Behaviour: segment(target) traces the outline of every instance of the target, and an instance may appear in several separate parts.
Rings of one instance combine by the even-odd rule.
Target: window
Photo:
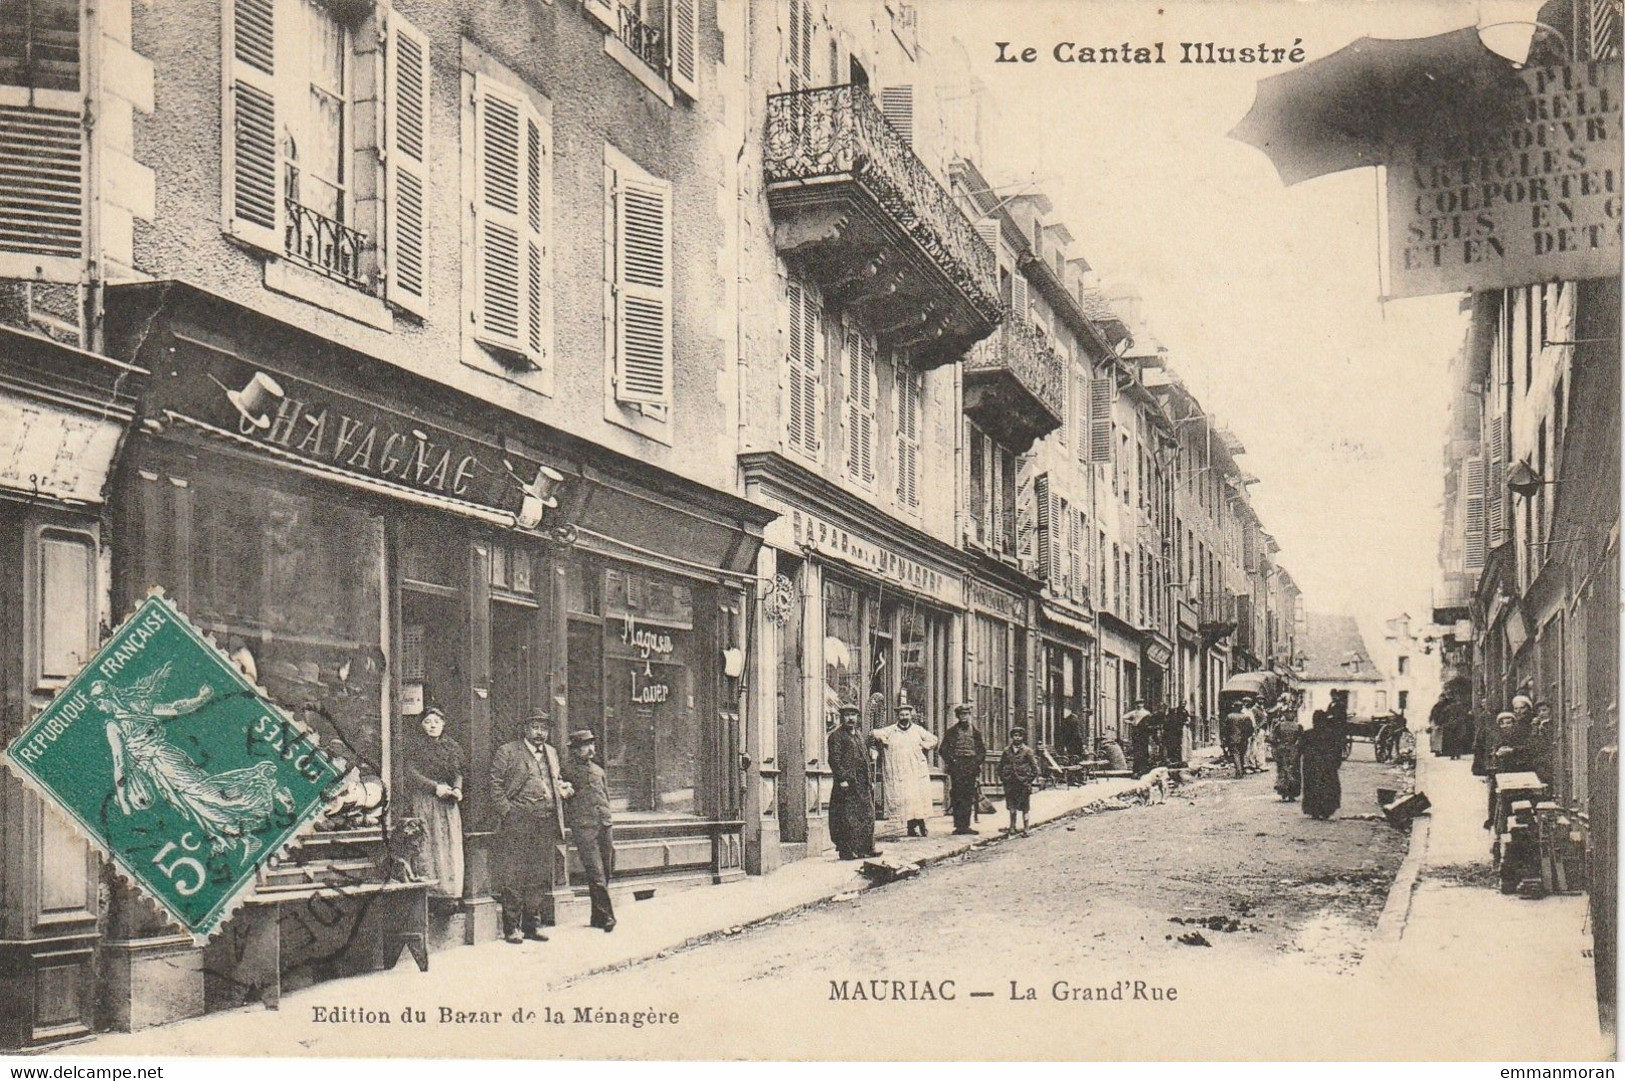
[[[82,276],[84,206],[83,97],[79,92],[80,50],[80,0],[0,0],[0,156],[6,175],[0,186],[0,253],[18,253],[11,258],[0,254],[0,275],[77,282]]]
[[[648,415],[662,416],[672,405],[672,187],[670,182],[643,172],[625,158],[606,149],[608,192],[606,230],[612,328],[613,377],[616,401],[640,408]]]
[[[814,19],[807,0],[789,0],[789,18],[786,34],[787,56],[789,68],[789,87],[791,91],[799,91],[812,86],[811,68],[812,40]],[[589,0],[589,7],[599,1]]]
[[[353,288],[373,292],[379,280],[388,301],[421,316],[427,283],[425,227],[430,69],[427,39],[400,15],[391,12],[385,37],[384,144],[351,116],[357,74],[371,59],[355,54],[355,37],[377,32],[368,24],[355,27],[340,21],[330,6],[317,0],[235,0],[226,6],[225,47],[230,85],[223,99],[226,229],[242,240]],[[362,199],[358,192],[382,187],[384,199]],[[378,172],[372,183],[363,183],[362,170]]]
[[[624,55],[693,99],[698,93],[700,0],[584,0],[584,8],[605,27],[618,49],[606,47],[606,51],[620,59]],[[802,42],[810,63],[810,23],[804,3],[797,4],[792,1],[793,30],[800,31],[806,25],[808,37]]]
[[[97,548],[94,534],[48,528],[40,530],[35,538],[37,596],[32,606],[37,620],[33,642],[34,661],[31,674],[34,687],[61,686],[73,678],[96,649],[96,612]]]
[[[787,377],[787,441],[790,447],[814,459],[819,458],[823,417],[823,370],[824,342],[820,302],[812,288],[798,281],[791,281],[788,291],[788,313],[789,317]]]
[[[1408,673],[1409,659],[1407,656],[1399,656],[1397,659],[1397,674],[1403,676]]]
[[[921,400],[923,392],[923,374],[899,362],[896,366],[896,460],[897,498],[900,506],[910,509],[919,508]],[[1013,496],[1007,503],[1007,511],[1014,512],[1014,501]],[[1008,479],[1013,486],[1013,476]]]
[[[1379,713],[1387,712],[1387,692],[1383,690],[1378,690],[1374,692],[1375,698],[1375,711]]]
[[[33,89],[75,91],[79,89],[80,47],[80,0],[0,0],[0,24],[7,28],[0,36],[0,85],[28,87]]]
[[[863,485],[871,484],[875,478],[874,463],[876,376],[876,351],[874,339],[855,326],[849,326],[846,330],[844,351],[846,454],[846,468],[849,476]]]
[[[1113,574],[1111,611],[1121,615],[1124,611],[1123,602],[1123,582],[1121,549],[1118,543],[1112,543],[1112,560]]]

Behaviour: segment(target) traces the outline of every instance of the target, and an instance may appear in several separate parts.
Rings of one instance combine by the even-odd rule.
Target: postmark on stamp
[[[76,676],[3,753],[12,770],[63,812],[93,844],[201,945],[226,920],[254,882],[258,869],[312,823],[340,774],[312,735],[280,711],[159,592],[147,598]]]

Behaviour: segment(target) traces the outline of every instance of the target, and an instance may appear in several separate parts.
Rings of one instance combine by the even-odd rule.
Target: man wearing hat
[[[563,801],[573,793],[572,786],[561,778],[557,754],[546,741],[551,717],[545,712],[536,712],[524,722],[523,737],[499,746],[491,765],[491,800],[498,822],[493,854],[497,892],[502,911],[504,937],[509,943],[520,944],[526,939],[548,941],[540,929],[545,905],[553,885],[554,853],[563,832]]]
[[[832,773],[833,785],[828,812],[829,830],[840,860],[850,860],[881,855],[874,846],[875,811],[868,745],[859,731],[860,709],[854,702],[840,705],[840,725],[829,734],[826,760]]]
[[[943,737],[939,751],[945,769],[950,778],[950,798],[954,824],[954,835],[973,835],[977,833],[970,825],[976,805],[980,772],[986,753],[984,738],[972,725],[973,703],[963,702],[955,707],[956,723],[950,727]]]
[[[576,850],[588,885],[591,908],[590,926],[610,932],[617,926],[607,885],[614,869],[612,817],[605,770],[596,762],[596,741],[593,731],[583,729],[572,732],[569,738],[571,761],[565,771],[565,779],[575,790],[566,803],[567,818]]]

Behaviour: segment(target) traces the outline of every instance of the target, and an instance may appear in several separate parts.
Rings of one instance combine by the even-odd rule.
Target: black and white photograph
[[[372,1060],[1613,1063],[1616,1056],[1622,214],[1621,0],[0,0],[0,1059],[36,1066],[262,1058],[263,1077],[332,1076]]]

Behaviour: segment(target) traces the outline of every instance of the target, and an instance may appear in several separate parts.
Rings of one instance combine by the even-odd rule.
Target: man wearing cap
[[[833,787],[829,803],[828,818],[831,837],[841,861],[880,855],[874,846],[875,813],[869,748],[859,731],[860,709],[854,702],[840,705],[840,725],[829,734],[826,760],[831,771]]]
[[[945,733],[939,752],[950,781],[950,798],[955,835],[973,835],[979,832],[970,827],[976,805],[980,772],[986,753],[983,737],[972,725],[973,703],[963,701],[955,709],[956,723]]]
[[[591,908],[590,926],[612,933],[616,924],[608,887],[614,868],[612,817],[605,770],[596,762],[596,740],[593,731],[583,729],[572,732],[569,739],[571,760],[564,773],[565,779],[575,790],[566,802],[566,815],[577,854],[588,885]]]
[[[932,807],[929,770],[926,754],[938,744],[936,736],[917,723],[914,708],[905,698],[898,703],[896,723],[873,730],[869,740],[883,752],[882,767],[886,819],[905,822],[908,836],[927,836],[926,819],[930,816]]]
[[[560,775],[557,753],[546,741],[551,717],[540,711],[525,720],[522,737],[500,746],[493,758],[491,770],[491,797],[498,824],[493,852],[497,892],[502,911],[504,939],[519,945],[526,939],[548,941],[540,929],[544,905],[552,887],[555,849],[563,833],[563,801],[574,789]]]

